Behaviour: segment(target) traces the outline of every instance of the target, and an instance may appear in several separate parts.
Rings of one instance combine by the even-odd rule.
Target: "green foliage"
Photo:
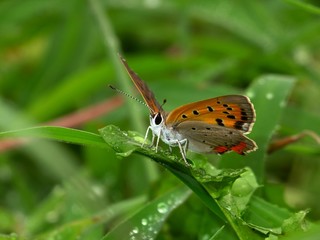
[[[0,239],[222,239],[318,239],[320,231],[319,181],[320,147],[320,117],[319,98],[320,90],[319,53],[320,9],[315,1],[288,0],[284,1],[226,1],[222,0],[180,1],[135,0],[125,1],[100,0],[38,1],[5,0],[0,2],[0,215]],[[116,109],[106,107],[106,114],[83,122],[78,131],[78,120],[68,127],[48,126],[51,122],[70,123],[64,119],[79,110],[92,109],[98,103],[116,96],[107,86],[111,84],[137,97],[117,55],[121,51],[132,68],[146,81],[159,100],[168,99],[164,107],[168,111],[182,104],[226,94],[247,94],[255,106],[257,118],[250,137],[256,141],[259,149],[245,156],[230,153],[222,156],[187,153],[191,166],[186,165],[175,147],[171,153],[167,145],[161,143],[157,153],[143,135],[148,123],[148,110],[134,101],[126,100],[128,104]],[[306,130],[313,133],[271,154],[270,144],[277,140],[300,133]]]

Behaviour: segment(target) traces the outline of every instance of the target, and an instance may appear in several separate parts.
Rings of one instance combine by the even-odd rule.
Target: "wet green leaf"
[[[109,233],[102,240],[125,239],[155,239],[165,221],[172,211],[175,209],[185,201],[191,193],[191,191],[184,187],[179,187],[179,188],[172,190],[147,204],[136,213],[125,221],[116,227]]]
[[[22,129],[13,131],[1,132],[0,134],[0,138],[27,138],[21,141],[28,140],[32,140],[32,138],[43,138],[72,143],[76,144],[93,146],[106,148],[107,147],[105,143],[102,138],[98,135],[93,133],[75,129],[69,128],[50,126],[41,126],[39,127],[35,127]]]

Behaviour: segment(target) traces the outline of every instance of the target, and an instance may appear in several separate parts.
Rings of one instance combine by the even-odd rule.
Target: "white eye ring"
[[[153,122],[155,126],[161,125],[163,121],[163,117],[162,117],[161,113],[157,113],[152,119],[152,123]]]

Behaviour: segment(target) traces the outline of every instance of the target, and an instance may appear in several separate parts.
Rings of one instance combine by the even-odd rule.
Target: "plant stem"
[[[117,37],[114,32],[112,26],[106,13],[102,12],[104,8],[99,0],[89,0],[89,3],[92,9],[94,15],[99,25],[101,32],[103,35],[104,42],[106,49],[106,51],[116,72],[117,78],[121,88],[126,92],[132,92],[132,88],[129,80],[118,57],[118,53],[120,52],[119,42]],[[143,132],[146,129],[143,123],[144,122],[139,110],[139,106],[133,101],[128,101],[128,113],[129,111],[131,121],[130,122],[133,126],[135,130],[136,128],[139,132]],[[159,175],[157,169],[154,164],[150,161],[145,161],[146,172],[150,181],[153,181],[157,179]]]

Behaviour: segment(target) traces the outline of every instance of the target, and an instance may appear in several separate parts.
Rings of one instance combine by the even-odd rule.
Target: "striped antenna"
[[[135,97],[134,97],[131,95],[111,85],[108,86],[113,90],[114,90],[119,93],[136,101],[140,103],[145,106],[152,112],[152,111],[146,103]]]

